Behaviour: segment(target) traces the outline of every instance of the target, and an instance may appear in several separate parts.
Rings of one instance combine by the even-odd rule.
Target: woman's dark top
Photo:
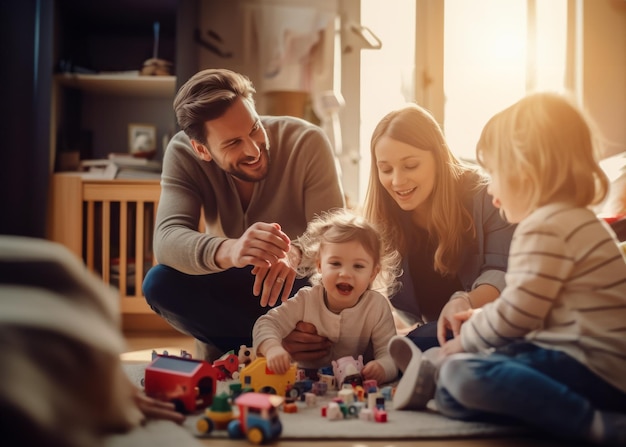
[[[444,276],[434,271],[433,261],[436,242],[430,239],[426,230],[418,228],[413,224],[414,233],[408,243],[410,248],[407,256],[403,260],[403,274],[399,279],[402,285],[400,289],[391,299],[391,304],[412,322],[423,322],[436,321],[442,309],[454,291],[461,290],[469,291],[482,284],[489,284],[501,291],[505,284],[504,277],[506,271],[509,247],[515,226],[508,223],[500,217],[498,209],[493,206],[491,197],[487,192],[487,184],[482,184],[479,175],[469,172],[462,181],[460,191],[464,191],[463,204],[473,218],[476,232],[475,237],[467,236],[467,242],[461,254],[461,262],[456,276]],[[408,223],[410,220],[410,212],[407,212]]]

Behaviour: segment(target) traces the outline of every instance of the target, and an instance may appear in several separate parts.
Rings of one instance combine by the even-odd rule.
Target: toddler
[[[309,224],[306,231],[298,240],[303,255],[299,273],[312,276],[313,286],[303,288],[290,299],[259,318],[254,325],[253,342],[258,354],[266,357],[269,368],[278,373],[286,372],[291,363],[291,358],[282,345],[283,338],[293,330],[298,322],[303,321],[314,324],[319,334],[328,338],[333,344],[329,356],[314,362],[301,362],[300,366],[307,368],[321,368],[342,357],[364,355],[365,364],[360,374],[366,379],[373,379],[382,384],[396,378],[397,370],[387,350],[387,344],[396,332],[389,302],[385,296],[371,287],[376,278],[383,291],[389,293],[396,283],[399,257],[396,251],[392,250],[375,228],[364,219],[345,209],[340,209],[332,212],[324,213]]]

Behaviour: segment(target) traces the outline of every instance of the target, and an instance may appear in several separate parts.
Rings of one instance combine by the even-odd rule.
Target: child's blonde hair
[[[485,126],[478,142],[476,152],[478,162],[484,167],[486,159],[490,168],[498,173],[510,187],[519,190],[524,180],[529,180],[530,187],[524,186],[527,202],[531,210],[554,201],[568,201],[577,206],[584,207],[601,202],[607,194],[609,181],[598,163],[598,146],[592,132],[590,122],[572,102],[562,95],[551,93],[537,93],[528,96],[492,117]]]
[[[297,273],[306,276],[311,276],[311,283],[319,283],[320,276],[317,270],[317,262],[319,258],[321,248],[324,243],[341,243],[355,241],[359,242],[368,254],[372,256],[375,266],[381,267],[375,282],[375,289],[387,296],[392,296],[398,289],[397,277],[401,274],[400,263],[400,255],[382,235],[373,224],[369,223],[365,218],[344,208],[340,208],[320,214],[308,224],[307,229],[303,235],[298,238],[298,244],[302,252],[302,259]]]

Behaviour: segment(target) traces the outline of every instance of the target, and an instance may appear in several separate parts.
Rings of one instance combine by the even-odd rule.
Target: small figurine
[[[298,412],[298,408],[295,402],[286,402],[282,405],[283,409],[283,412],[286,413],[296,413]]]
[[[328,383],[323,381],[318,381],[320,382],[313,382],[311,392],[318,396],[322,396],[326,394],[328,387]]]
[[[241,345],[238,352],[238,356],[239,364],[246,366],[256,359],[256,352],[255,348],[251,347],[247,347],[246,345]]]
[[[318,383],[322,383],[325,384],[324,393],[317,395],[321,395],[323,394],[329,389],[335,389],[336,387],[336,380],[334,375],[320,374]]]
[[[205,410],[204,416],[198,419],[196,423],[196,428],[199,433],[204,434],[209,434],[214,430],[225,430],[230,422],[230,421],[234,419],[232,408],[229,402],[230,396],[226,393],[221,393],[215,397],[211,406]]]
[[[343,419],[343,414],[340,408],[340,407],[339,403],[335,402],[330,402],[326,408],[326,416],[328,420],[338,420]]]
[[[316,406],[317,402],[317,395],[311,392],[306,392],[304,395],[304,400],[307,407],[312,407]]]
[[[338,396],[344,403],[349,404],[353,403],[355,400],[354,393],[352,389],[344,388],[340,390],[339,389]]]
[[[333,371],[336,381],[337,387],[341,388],[348,377],[350,378],[349,383],[359,382],[355,378],[358,376],[360,382],[360,373],[363,368],[363,356],[359,354],[358,359],[356,359],[350,356],[346,356],[332,361]]]

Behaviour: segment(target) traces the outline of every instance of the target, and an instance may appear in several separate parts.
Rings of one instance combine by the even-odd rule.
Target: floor
[[[453,439],[428,440],[386,441],[351,440],[341,441],[280,441],[271,445],[275,447],[314,447],[318,446],[331,447],[449,447],[558,447],[572,446],[571,443],[562,443],[547,439],[534,437],[530,438],[518,437],[514,438],[479,438],[463,440]],[[126,337],[128,349],[122,356],[123,361],[130,361],[145,362],[150,361],[152,351],[155,350],[161,354],[166,349],[170,354],[177,355],[184,350],[194,355],[194,339],[171,332],[156,332],[152,333],[140,332],[126,332]],[[198,439],[202,445],[232,447],[247,447],[251,445],[245,440],[224,440]]]

